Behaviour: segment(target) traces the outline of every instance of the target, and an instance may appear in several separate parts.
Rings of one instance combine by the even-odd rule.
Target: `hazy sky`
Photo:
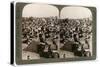
[[[59,16],[59,13],[58,8],[55,7],[55,6],[44,4],[30,4],[26,5],[23,9],[23,11],[22,16],[25,17],[33,16],[34,17],[46,17],[55,16]]]
[[[23,9],[22,16],[25,17],[31,17],[29,16],[38,17],[46,17],[55,16],[59,16],[59,11],[57,7],[51,5],[43,4],[30,4],[26,5]],[[74,18],[75,19],[80,18],[91,17],[92,15],[91,11],[87,8],[83,7],[79,7],[75,6],[77,7],[70,6],[69,7],[65,7],[61,10],[60,17],[61,18]]]
[[[71,7],[64,7],[61,12],[60,15],[61,18],[74,18],[75,19],[80,18],[91,17],[92,15],[91,11],[90,10],[90,9],[83,7],[75,7],[69,6]]]

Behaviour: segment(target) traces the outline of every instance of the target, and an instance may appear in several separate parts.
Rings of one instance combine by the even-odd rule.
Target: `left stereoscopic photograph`
[[[92,60],[96,59],[96,8],[94,7],[88,6],[70,5],[60,5],[52,4],[34,3],[29,3],[19,2],[13,3],[15,2],[11,3],[11,64],[18,64],[16,65],[23,64],[27,64],[42,63],[46,63],[51,62],[49,63],[56,62],[75,61],[88,60]]]

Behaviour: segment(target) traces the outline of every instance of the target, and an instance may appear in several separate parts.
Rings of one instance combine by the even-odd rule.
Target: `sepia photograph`
[[[66,58],[74,58],[87,57],[91,57],[92,55],[92,19],[92,13],[90,9],[85,7],[75,6],[65,6],[61,8],[61,7],[53,5],[41,4],[29,4],[25,5],[22,11],[22,19],[21,24],[22,28],[21,29],[22,53],[22,60],[26,60],[43,59],[53,58],[51,59],[59,58],[57,59]]]

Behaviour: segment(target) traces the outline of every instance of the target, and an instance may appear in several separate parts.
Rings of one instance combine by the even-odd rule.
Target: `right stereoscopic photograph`
[[[69,58],[86,57],[91,57],[93,54],[93,19],[92,11],[89,8],[80,6],[66,6],[62,7],[58,5],[59,6],[55,5],[41,4],[26,4],[23,9],[22,11],[21,32],[21,43],[22,49],[21,47],[22,60],[32,60],[36,59],[51,58]]]

